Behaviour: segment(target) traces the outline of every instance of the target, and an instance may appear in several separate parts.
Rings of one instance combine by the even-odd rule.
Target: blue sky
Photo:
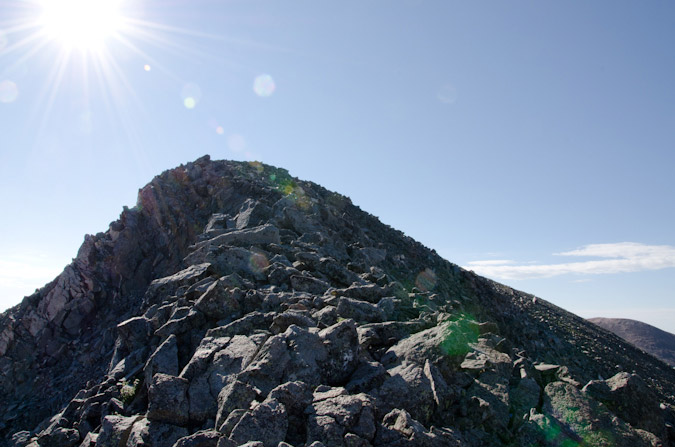
[[[134,206],[138,189],[158,173],[208,153],[215,159],[256,160],[287,168],[291,174],[347,195],[360,207],[429,246],[449,260],[523,291],[528,291],[580,315],[635,318],[675,333],[675,54],[675,4],[671,2],[551,2],[359,1],[323,2],[123,0],[120,19],[94,46],[92,33],[108,26],[84,26],[99,19],[73,12],[67,29],[91,34],[65,36],[39,0],[0,1],[0,202],[4,217],[0,222],[0,308],[10,306],[58,274],[76,253],[85,233],[104,231],[125,205]],[[60,0],[63,11],[79,0]]]

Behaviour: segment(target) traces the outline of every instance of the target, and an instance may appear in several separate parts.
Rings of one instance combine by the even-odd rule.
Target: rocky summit
[[[675,370],[606,331],[538,297],[506,287],[462,269],[352,204],[349,199],[312,183],[292,178],[287,171],[257,163],[214,161],[206,157],[160,174],[139,191],[137,206],[125,210],[106,232],[87,237],[73,262],[57,278],[0,316],[0,446],[118,447],[455,446],[675,446]]]

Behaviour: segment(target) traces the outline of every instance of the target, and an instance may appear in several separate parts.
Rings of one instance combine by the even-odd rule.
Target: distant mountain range
[[[588,320],[599,326],[612,332],[626,340],[635,346],[649,353],[675,367],[675,335],[642,322],[630,319],[606,318],[592,318]]]

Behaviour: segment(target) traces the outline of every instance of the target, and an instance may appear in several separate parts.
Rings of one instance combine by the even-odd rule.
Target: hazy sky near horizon
[[[515,288],[535,294],[584,317],[617,317],[638,319],[675,333],[675,52],[675,2],[580,1],[558,2],[359,1],[321,2],[143,0],[122,0],[117,23],[105,21],[116,12],[89,10],[81,0],[61,0],[56,12],[40,0],[0,1],[0,207],[0,308],[10,307],[56,276],[77,252],[85,234],[105,231],[125,206],[134,206],[138,189],[162,171],[210,153],[213,159],[257,160],[288,169],[291,174],[349,196],[356,205],[439,252],[446,259]]]

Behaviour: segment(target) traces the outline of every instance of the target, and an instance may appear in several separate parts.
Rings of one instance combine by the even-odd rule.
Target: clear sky
[[[0,0],[0,308],[9,307],[57,275],[76,254],[85,234],[105,231],[125,205],[134,206],[138,189],[158,173],[209,153],[213,159],[257,160],[288,169],[291,174],[347,195],[360,207],[436,250],[448,260],[521,290],[535,294],[584,317],[632,317],[675,333],[675,3],[671,1],[634,2],[620,1],[381,1],[123,0],[117,6],[114,0]]]

